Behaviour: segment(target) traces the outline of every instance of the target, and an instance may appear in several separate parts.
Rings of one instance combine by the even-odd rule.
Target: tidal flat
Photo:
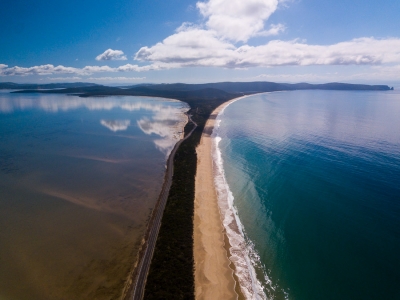
[[[0,299],[116,299],[120,297],[130,272],[135,263],[143,235],[163,182],[166,160],[173,146],[180,138],[187,119],[184,114],[189,107],[183,102],[157,98],[139,97],[110,97],[84,98],[62,95],[11,94],[1,91],[0,99]]]

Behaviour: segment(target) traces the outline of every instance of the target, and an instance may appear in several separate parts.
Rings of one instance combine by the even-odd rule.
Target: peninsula
[[[189,122],[185,128],[186,139],[182,141],[174,153],[172,180],[159,231],[147,279],[141,282],[145,286],[144,299],[211,299],[236,299],[241,297],[227,255],[226,240],[221,223],[213,185],[210,152],[210,138],[213,128],[213,121],[224,103],[242,96],[265,92],[301,90],[319,90],[389,91],[394,88],[384,85],[365,85],[340,83],[312,84],[303,83],[293,84],[266,82],[224,82],[222,83],[194,84],[149,84],[121,88],[90,84],[60,85],[47,86],[0,84],[0,88],[13,89],[21,89],[13,93],[43,93],[68,94],[82,97],[118,95],[159,97],[176,99],[187,103],[191,107],[188,112],[193,122]],[[124,299],[132,299],[132,293],[127,293]],[[134,277],[129,282],[136,282]]]

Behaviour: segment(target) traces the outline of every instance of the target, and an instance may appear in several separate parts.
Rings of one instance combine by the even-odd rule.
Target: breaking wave
[[[240,99],[239,98],[226,105],[219,113],[216,119],[212,135],[212,153],[214,180],[217,193],[218,203],[222,220],[229,242],[230,259],[233,263],[235,267],[235,271],[241,291],[246,299],[257,300],[264,300],[268,299],[267,294],[275,288],[270,280],[257,252],[254,248],[254,245],[246,236],[245,230],[241,222],[236,208],[234,205],[234,197],[226,180],[221,151],[219,145],[221,138],[219,134],[219,129],[224,111],[230,104]],[[264,286],[257,277],[256,267],[263,275],[263,282],[268,286]]]

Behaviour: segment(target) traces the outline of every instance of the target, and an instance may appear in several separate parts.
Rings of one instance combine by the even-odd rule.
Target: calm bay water
[[[250,248],[255,249],[250,254],[260,281],[268,298],[305,300],[322,299],[400,299],[399,285],[400,273],[400,94],[396,91],[380,92],[294,91],[255,95],[233,103],[219,117],[221,123],[217,135],[221,137],[219,145],[224,163],[225,176],[234,197],[234,202]]]
[[[162,186],[167,156],[179,138],[187,118],[183,113],[188,107],[182,102],[156,98],[126,97],[84,98],[62,95],[12,94],[1,90],[0,95],[0,300],[40,299],[117,299],[136,257],[145,228]]]

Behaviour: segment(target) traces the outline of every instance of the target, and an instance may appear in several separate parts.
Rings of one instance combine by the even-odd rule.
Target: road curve
[[[136,278],[133,288],[133,295],[128,299],[135,300],[143,300],[147,277],[155,247],[158,235],[165,206],[168,198],[169,192],[172,182],[174,158],[177,150],[182,142],[189,138],[193,132],[197,128],[197,124],[192,120],[190,115],[188,115],[189,121],[193,123],[194,127],[183,139],[176,143],[167,161],[167,168],[164,183],[159,198],[159,200],[154,210],[152,218],[149,225],[148,237],[144,245],[144,252],[137,267]]]

